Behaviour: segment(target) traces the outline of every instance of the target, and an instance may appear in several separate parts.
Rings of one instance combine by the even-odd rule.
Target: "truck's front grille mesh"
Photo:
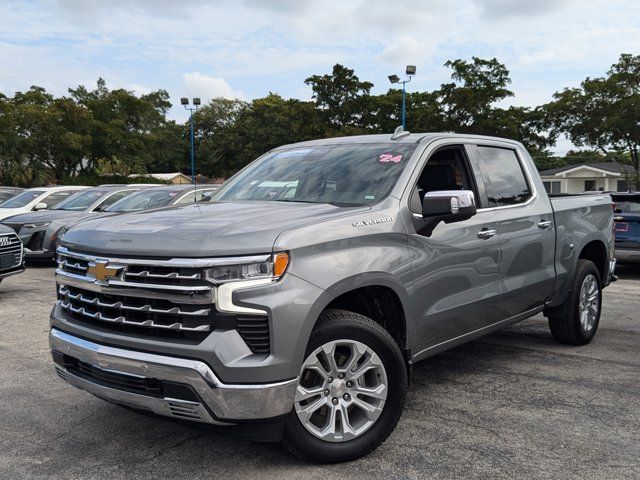
[[[215,305],[176,304],[164,299],[153,299],[98,293],[70,286],[60,286],[58,290],[58,300],[60,307],[71,321],[78,324],[113,332],[130,334],[146,338],[159,338],[191,343],[200,343],[214,330],[237,330],[252,352],[258,354],[268,354],[270,350],[270,339],[269,322],[267,316],[242,316],[220,313],[215,310]]]
[[[7,270],[19,267],[22,262],[22,244],[19,238],[15,234],[11,233],[12,234],[6,234],[0,235],[0,261],[0,271]]]

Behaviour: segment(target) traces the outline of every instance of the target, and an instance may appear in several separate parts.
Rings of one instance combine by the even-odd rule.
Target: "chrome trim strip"
[[[194,280],[201,279],[201,273],[196,273],[192,275],[181,275],[176,272],[172,272],[168,274],[155,274],[145,270],[140,272],[125,272],[125,277],[151,278],[164,279]]]
[[[53,328],[49,337],[51,350],[65,354],[96,367],[126,374],[177,382],[190,385],[198,394],[217,419],[245,420],[268,418],[286,414],[291,411],[298,378],[263,384],[226,384],[220,381],[208,365],[200,361],[127,350],[103,345],[82,339]],[[112,401],[133,406],[147,407],[147,397],[117,390],[118,398]],[[75,385],[99,396],[104,392],[101,387],[91,382],[76,382]],[[65,369],[58,367],[67,381],[74,384],[76,377]]]
[[[247,256],[218,258],[174,258],[166,260],[123,258],[118,258],[96,255],[88,255],[70,251],[65,247],[59,246],[57,250],[58,254],[80,259],[86,261],[102,260],[119,264],[142,265],[181,268],[203,268],[250,263],[259,263],[267,261],[271,259],[271,254]]]
[[[139,322],[128,320],[123,316],[113,317],[109,317],[99,312],[91,313],[87,311],[84,307],[77,308],[70,303],[59,300],[56,303],[63,309],[97,320],[113,323],[135,326],[149,328],[155,328],[169,330],[173,330],[195,332],[211,331],[210,325],[200,325],[196,327],[184,327],[181,323],[177,322],[167,325],[157,323],[152,320],[147,320]]]
[[[136,307],[124,304],[123,302],[107,303],[102,301],[98,298],[89,299],[80,294],[72,294],[68,289],[63,286],[60,286],[59,291],[60,294],[73,300],[77,300],[84,303],[101,307],[118,309],[132,311],[185,316],[208,316],[212,309],[200,309],[193,312],[185,311],[182,310],[178,307],[174,307],[170,309],[161,309],[153,308],[149,305],[145,305],[141,307]]]
[[[173,289],[173,294],[171,290],[156,289],[153,284],[137,284],[126,282],[122,282],[122,287],[115,288],[111,285],[103,285],[96,283],[90,278],[62,271],[59,268],[55,273],[56,282],[60,285],[66,285],[83,289],[93,292],[111,294],[130,297],[157,299],[165,299],[177,303],[208,305],[216,303],[216,291],[215,287],[206,287],[202,290],[187,289],[183,290]],[[189,295],[193,293],[196,295]]]
[[[108,285],[104,285],[104,286],[115,287],[130,287],[140,289],[153,290],[176,291],[188,293],[193,292],[204,292],[213,291],[214,287],[202,286],[186,286],[145,283],[130,282],[118,280],[109,280]],[[80,282],[84,282],[87,286],[92,284],[94,285],[103,286],[99,284],[96,283],[94,278],[64,271],[60,269],[56,269],[56,277],[61,276],[76,280]],[[116,293],[117,291],[113,289],[112,293]]]

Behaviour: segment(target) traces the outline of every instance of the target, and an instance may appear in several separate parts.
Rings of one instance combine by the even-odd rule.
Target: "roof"
[[[392,134],[359,135],[327,138],[302,142],[282,146],[277,148],[288,148],[302,146],[315,146],[345,144],[354,144],[393,143],[415,144],[416,143],[429,142],[438,139],[472,139],[497,141],[513,143],[517,145],[520,142],[505,138],[468,134],[463,134],[447,132],[430,132],[428,133],[413,133],[394,140],[391,139]]]
[[[589,163],[584,163],[569,165],[552,169],[544,170],[539,172],[540,176],[552,176],[583,167],[587,167],[613,173],[631,173],[634,171],[632,166],[619,164],[614,162],[587,162]]]
[[[151,177],[160,180],[169,181],[175,178],[175,177],[182,176],[189,179],[191,178],[185,175],[180,172],[175,172],[173,173],[160,173],[138,174],[130,174],[129,176],[130,178],[141,177]]]

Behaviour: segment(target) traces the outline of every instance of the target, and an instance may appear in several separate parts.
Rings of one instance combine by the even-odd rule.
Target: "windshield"
[[[44,191],[34,190],[28,190],[30,191],[25,191],[0,204],[0,208],[19,208],[25,206],[44,193]]]
[[[618,196],[612,195],[612,198],[615,203],[615,213],[627,213],[640,214],[640,195],[636,196]]]
[[[53,208],[55,210],[80,211],[86,210],[106,193],[103,191],[90,190],[75,194],[70,197]]]
[[[356,144],[323,146],[308,148],[298,148],[274,152],[259,159],[239,174],[220,190],[213,198],[217,201],[284,201],[314,203],[328,203],[340,206],[356,206],[372,204],[380,201],[388,195],[396,182],[407,161],[416,148],[415,144]]]
[[[164,189],[149,189],[132,194],[117,202],[104,210],[107,212],[132,212],[170,205],[184,190],[178,189],[174,190]]]

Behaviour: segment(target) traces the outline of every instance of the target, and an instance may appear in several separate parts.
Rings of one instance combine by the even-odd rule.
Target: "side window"
[[[194,203],[200,196],[201,195],[201,191],[197,191],[195,192],[191,191],[184,195],[175,202],[174,205],[182,205]]]
[[[522,203],[531,198],[531,190],[526,180],[522,166],[514,150],[503,148],[479,146],[477,150],[479,163],[488,199],[489,207],[506,206]]]
[[[47,208],[52,208],[64,200],[68,199],[72,195],[79,192],[81,190],[72,190],[70,191],[60,191],[54,192],[44,198],[42,202],[47,204]]]
[[[109,196],[94,209],[97,211],[104,211],[108,207],[130,194],[137,190],[127,190],[123,191],[117,192]]]
[[[426,193],[434,191],[457,190],[472,190],[477,195],[475,185],[471,177],[469,166],[464,153],[462,147],[446,147],[437,151],[430,156],[421,173],[410,201],[411,209],[414,213],[418,213],[422,211],[422,202]]]

